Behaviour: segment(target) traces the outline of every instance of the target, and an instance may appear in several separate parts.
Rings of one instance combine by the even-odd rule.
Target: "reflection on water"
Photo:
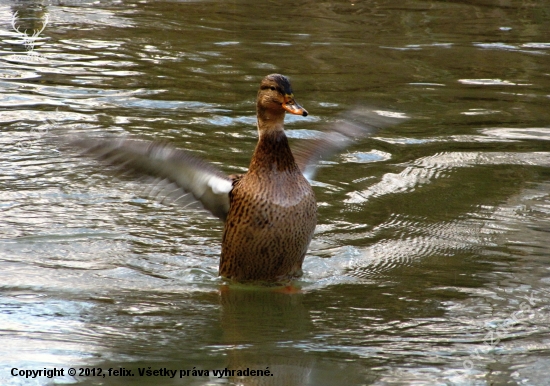
[[[196,2],[35,1],[1,0],[0,5],[0,230],[0,379],[2,384],[50,384],[47,378],[26,379],[10,375],[11,368],[34,369],[57,367],[145,368],[190,369],[270,369],[273,377],[218,377],[154,378],[155,384],[385,385],[390,384],[545,384],[549,362],[548,235],[550,224],[548,72],[550,8],[541,2],[488,0],[480,2],[392,1],[261,3],[248,1]],[[245,171],[256,141],[254,101],[259,80],[272,71],[284,73],[292,78],[296,96],[311,114],[306,118],[287,117],[287,130],[294,146],[316,138],[318,130],[358,104],[374,105],[412,117],[406,123],[379,131],[375,138],[363,139],[322,165],[313,184],[319,202],[319,224],[304,266],[305,276],[296,283],[302,292],[290,294],[245,287],[225,288],[217,275],[222,223],[193,209],[161,204],[138,195],[140,183],[109,174],[100,164],[61,152],[48,140],[65,132],[112,133],[169,141],[217,164],[228,173]],[[121,378],[61,377],[55,383],[121,384]],[[136,377],[122,381],[149,385],[152,378]]]

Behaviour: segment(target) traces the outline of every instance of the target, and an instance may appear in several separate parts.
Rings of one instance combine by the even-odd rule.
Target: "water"
[[[0,1],[0,238],[0,379],[2,384],[171,384],[378,385],[403,384],[545,385],[550,364],[550,276],[548,271],[550,216],[550,65],[550,3],[512,0],[458,1],[254,2],[10,1]],[[304,266],[305,276],[296,283],[303,291],[292,295],[254,288],[225,288],[217,275],[222,223],[194,209],[164,205],[136,194],[141,186],[124,177],[116,178],[96,162],[61,151],[47,139],[65,132],[110,133],[169,141],[213,162],[228,173],[245,171],[256,141],[254,100],[260,78],[274,71],[290,76],[297,100],[311,113],[307,118],[288,116],[286,126],[293,143],[308,140],[316,131],[355,106],[366,104],[411,117],[406,122],[383,130],[322,165],[314,186],[319,204],[319,224]],[[209,370],[209,376],[157,377],[139,376],[139,369]],[[64,376],[28,378],[11,375],[12,369],[32,370],[64,368]],[[270,370],[272,376],[215,376],[211,370],[240,369]],[[100,376],[67,376],[69,367],[103,369]],[[109,368],[130,370],[135,377],[102,376]]]

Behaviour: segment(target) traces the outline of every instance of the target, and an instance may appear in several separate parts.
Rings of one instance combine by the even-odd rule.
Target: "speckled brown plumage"
[[[252,159],[248,173],[235,181],[230,196],[230,208],[225,225],[222,243],[222,251],[219,275],[239,281],[281,281],[302,275],[301,267],[316,224],[316,202],[312,188],[303,176],[295,162],[283,131],[273,131],[261,135]]]

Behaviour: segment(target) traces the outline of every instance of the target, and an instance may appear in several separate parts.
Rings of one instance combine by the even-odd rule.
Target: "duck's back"
[[[236,181],[230,195],[230,208],[225,224],[219,275],[239,281],[279,281],[300,276],[302,263],[316,225],[316,203],[313,190],[296,165],[284,133],[275,133],[262,136],[256,148],[248,173]]]

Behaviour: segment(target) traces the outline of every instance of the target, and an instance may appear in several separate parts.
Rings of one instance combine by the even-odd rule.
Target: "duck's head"
[[[257,106],[258,118],[261,120],[280,120],[284,119],[285,111],[297,115],[307,116],[308,112],[295,101],[291,85],[287,77],[279,74],[272,74],[265,77],[261,83],[257,98]]]

